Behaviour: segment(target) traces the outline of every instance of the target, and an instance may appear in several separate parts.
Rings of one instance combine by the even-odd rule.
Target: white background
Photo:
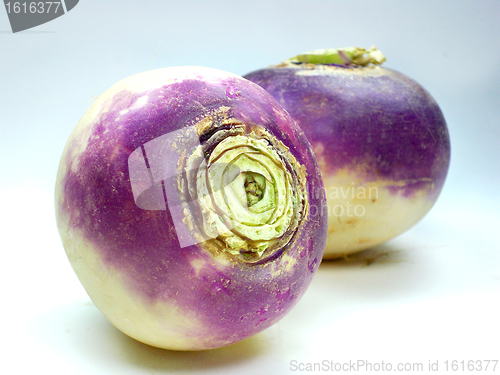
[[[0,244],[1,254],[0,291],[2,299],[1,329],[4,346],[1,364],[9,369],[8,373],[98,374],[227,373],[293,373],[299,364],[326,361],[341,363],[366,359],[373,364],[422,363],[426,370],[429,362],[439,360],[439,370],[445,370],[445,361],[500,359],[500,249],[498,235],[500,229],[498,187],[500,183],[500,1],[216,1],[108,1],[82,0],[72,11],[53,21],[24,32],[12,34],[6,12],[0,8]],[[304,298],[289,315],[270,329],[230,347],[204,352],[174,352],[149,347],[130,339],[115,329],[92,304],[73,272],[59,240],[53,212],[53,193],[57,167],[66,139],[95,96],[122,78],[150,69],[182,65],[199,65],[221,69],[242,75],[311,49],[334,47],[376,45],[389,58],[384,66],[399,70],[422,84],[440,104],[449,125],[452,145],[452,163],[443,193],[431,212],[414,228],[390,242],[345,261],[323,263]]]

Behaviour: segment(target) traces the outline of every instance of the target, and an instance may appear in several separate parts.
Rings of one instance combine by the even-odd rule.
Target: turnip
[[[417,83],[399,72],[378,66],[386,59],[377,49],[346,48],[338,50],[319,50],[303,54],[277,65],[252,72],[244,77],[266,89],[288,111],[305,133],[312,145],[323,177],[327,197],[329,221],[328,235],[324,258],[336,258],[385,242],[412,227],[431,209],[442,189],[447,173],[450,157],[450,143],[446,122],[440,109],[430,94]]]
[[[208,349],[228,345],[250,336],[274,324],[296,304],[305,291],[320,263],[325,244],[327,227],[326,204],[320,172],[310,145],[303,133],[284,109],[261,87],[238,76],[213,69],[197,67],[176,67],[145,72],[125,79],[114,85],[96,100],[76,126],[64,149],[57,177],[55,200],[58,228],[71,265],[96,306],[120,330],[139,341],[161,348],[184,350]]]

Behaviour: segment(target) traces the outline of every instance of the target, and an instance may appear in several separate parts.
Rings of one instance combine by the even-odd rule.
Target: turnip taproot
[[[313,146],[324,181],[328,204],[329,226],[324,258],[334,258],[365,249],[386,241],[407,230],[421,219],[433,206],[444,184],[450,160],[450,143],[446,122],[440,109],[429,93],[413,80],[398,72],[378,66],[386,59],[377,49],[346,48],[346,49],[318,50],[303,54],[275,66],[255,71],[244,77],[266,89],[288,111],[302,129]]]
[[[326,239],[327,216],[320,216],[326,205],[325,195],[317,194],[323,187],[319,169],[307,138],[284,109],[262,88],[238,76],[218,70],[198,67],[178,67],[150,71],[130,77],[114,85],[95,101],[72,132],[63,153],[57,177],[55,200],[58,228],[69,259],[77,275],[95,304],[116,327],[137,340],[158,347],[183,350],[194,350],[221,347],[251,336],[278,321],[294,306],[305,291],[320,263]]]

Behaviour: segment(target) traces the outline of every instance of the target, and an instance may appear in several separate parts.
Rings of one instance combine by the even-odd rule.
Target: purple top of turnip
[[[300,55],[281,64],[250,73],[244,77],[257,83],[275,97],[291,115],[303,130],[316,151],[326,150],[316,157],[325,161],[321,165],[323,175],[334,175],[337,171],[347,168],[354,170],[356,166],[364,166],[359,172],[367,182],[382,178],[401,183],[390,188],[408,195],[431,183],[436,194],[440,191],[445,179],[450,157],[449,135],[443,114],[435,101],[426,90],[413,80],[396,71],[369,64],[382,62],[386,59],[375,49],[369,50],[368,56],[360,56],[361,49],[345,49],[350,55],[334,53],[342,50],[322,50]]]

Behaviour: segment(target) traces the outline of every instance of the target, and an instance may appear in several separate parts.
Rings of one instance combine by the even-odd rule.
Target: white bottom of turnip
[[[180,350],[192,350],[205,349],[209,347],[210,337],[209,328],[204,326],[195,317],[180,311],[178,307],[166,299],[151,301],[137,293],[123,274],[115,268],[106,266],[102,261],[91,245],[78,235],[64,236],[64,231],[61,231],[63,242],[67,251],[67,254],[75,272],[96,306],[116,328],[131,337],[141,342],[160,348]]]
[[[324,255],[324,259],[330,259],[342,257],[349,254],[366,249],[387,241],[407,230],[419,221],[433,206],[436,197],[432,196],[433,184],[424,180],[426,188],[420,190],[409,196],[389,190],[393,187],[400,187],[406,184],[412,184],[416,181],[394,181],[383,179],[368,182],[359,177],[359,172],[354,172],[346,168],[332,176],[323,176],[327,199],[328,219],[328,236]]]

